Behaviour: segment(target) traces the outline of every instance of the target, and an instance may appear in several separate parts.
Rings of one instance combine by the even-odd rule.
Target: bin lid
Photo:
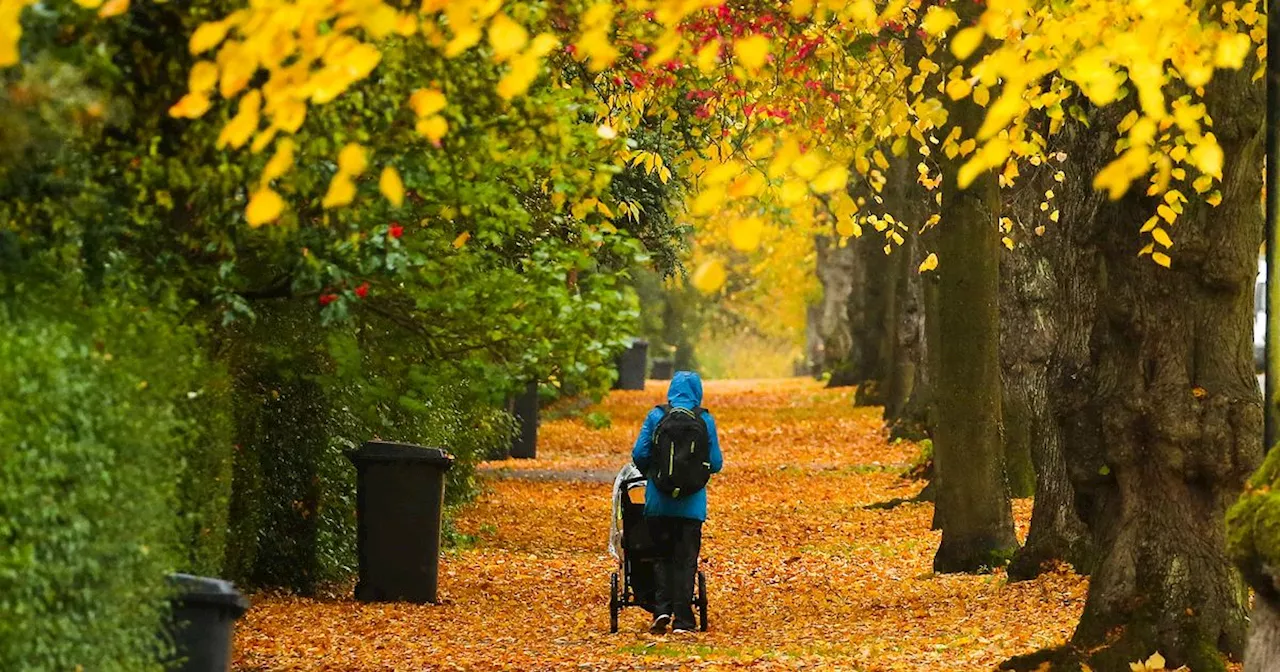
[[[453,456],[441,449],[402,443],[375,440],[366,442],[358,449],[347,453],[348,458],[354,463],[369,462],[407,462],[426,463],[438,466],[447,470],[453,463]]]
[[[169,584],[177,589],[177,593],[174,597],[175,601],[185,604],[199,604],[225,607],[235,611],[237,617],[250,607],[250,602],[234,586],[233,582],[212,578],[180,573],[173,573],[168,576]]]

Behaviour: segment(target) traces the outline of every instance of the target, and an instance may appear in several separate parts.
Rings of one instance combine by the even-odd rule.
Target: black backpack
[[[702,417],[703,408],[690,409],[674,408],[668,404],[657,407],[665,413],[654,433],[649,472],[647,476],[659,491],[677,498],[698,492],[705,487],[711,476],[709,431]]]

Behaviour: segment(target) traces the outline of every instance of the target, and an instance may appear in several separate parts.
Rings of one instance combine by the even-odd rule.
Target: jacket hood
[[[691,409],[701,406],[703,395],[702,381],[697,373],[689,371],[680,371],[675,373],[670,383],[668,391],[668,403],[672,406]]]

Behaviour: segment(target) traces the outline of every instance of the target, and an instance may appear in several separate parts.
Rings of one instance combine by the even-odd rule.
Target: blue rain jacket
[[[677,499],[657,490],[653,483],[648,482],[645,495],[645,516],[650,517],[667,516],[693,519],[705,521],[707,516],[707,498],[706,489]],[[693,409],[701,405],[703,392],[701,381],[697,373],[686,371],[675,372],[669,386],[668,403],[673,407]],[[664,414],[661,409],[655,408],[647,416],[632,451],[632,460],[642,473],[648,473],[654,433]],[[712,473],[720,472],[724,464],[713,416],[705,410],[701,416],[706,424],[710,438],[710,460]]]

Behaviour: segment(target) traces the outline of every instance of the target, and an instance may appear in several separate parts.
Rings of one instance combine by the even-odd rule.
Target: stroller
[[[656,606],[656,584],[655,573],[657,557],[644,517],[644,496],[647,480],[634,465],[628,464],[616,476],[613,492],[613,510],[609,548],[610,553],[618,562],[618,570],[611,574],[610,633],[617,633],[620,610],[630,606],[639,606],[653,614]],[[699,570],[692,602],[696,606],[698,628],[705,632],[708,626],[708,607],[705,575]]]

